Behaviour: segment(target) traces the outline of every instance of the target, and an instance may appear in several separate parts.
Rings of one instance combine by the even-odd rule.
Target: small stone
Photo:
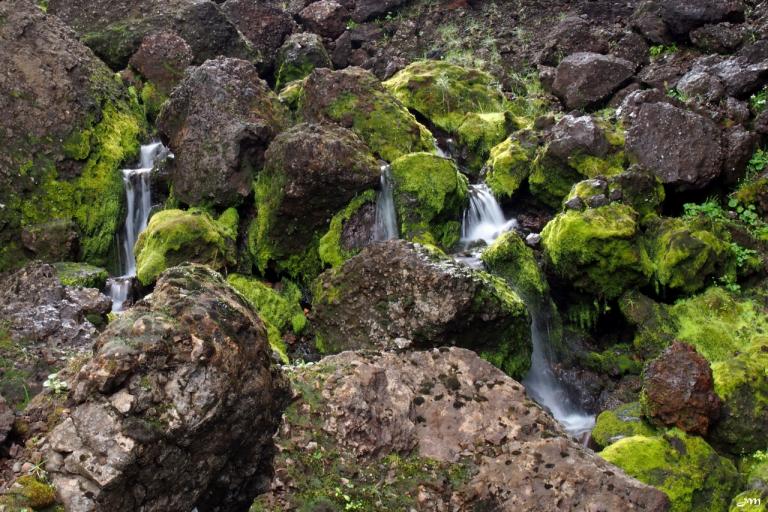
[[[585,205],[583,201],[579,197],[575,197],[563,203],[567,209],[576,210],[583,210]]]
[[[608,205],[609,201],[605,194],[599,194],[591,196],[587,199],[587,203],[589,207],[593,208],[597,208],[599,207]]]
[[[536,233],[530,233],[525,237],[526,244],[532,247],[536,247],[536,246],[540,245],[542,239],[540,234]]]

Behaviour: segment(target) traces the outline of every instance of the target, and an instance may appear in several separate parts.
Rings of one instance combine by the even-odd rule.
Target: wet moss
[[[82,263],[66,262],[60,262],[54,264],[60,282],[64,285],[78,287],[104,289],[108,275],[105,269]]]
[[[580,362],[584,367],[593,371],[599,374],[610,375],[616,377],[629,374],[639,375],[642,371],[643,367],[643,362],[632,349],[631,346],[624,344],[617,344],[601,352],[589,352],[579,355]]]
[[[555,209],[559,209],[563,200],[571,190],[574,184],[582,180],[583,176],[569,166],[546,156],[546,148],[539,148],[535,157],[528,180],[530,191],[539,201]]]
[[[470,171],[479,172],[490,155],[492,149],[504,141],[507,135],[514,127],[514,123],[510,114],[505,112],[496,113],[467,113],[456,131],[458,143],[463,147],[466,153],[465,162]]]
[[[602,448],[604,448],[624,438],[635,436],[641,436],[652,437],[657,435],[657,431],[643,419],[642,408],[640,402],[633,402],[631,403],[622,405],[614,409],[604,411],[598,415],[595,426],[591,435],[594,442]]]
[[[768,490],[762,489],[751,489],[740,493],[733,498],[730,505],[729,512],[740,512],[744,511],[755,512],[768,512]]]
[[[364,205],[375,203],[376,199],[376,192],[372,190],[368,190],[355,197],[345,209],[335,215],[332,219],[328,231],[320,240],[318,250],[320,258],[322,262],[333,267],[337,267],[341,265],[348,259],[352,257],[360,251],[358,250],[348,250],[343,247],[341,241],[344,223],[354,216]]]
[[[626,159],[624,153],[620,151],[604,157],[582,154],[573,154],[568,157],[568,165],[581,175],[590,178],[615,176],[623,172],[626,164]]]
[[[496,196],[500,198],[509,198],[514,195],[529,176],[536,153],[535,145],[526,143],[520,138],[513,135],[491,149],[487,163],[486,183]]]
[[[56,504],[55,489],[48,483],[42,481],[30,475],[26,475],[18,478],[4,496],[0,497],[0,505],[12,507],[11,510],[16,510],[21,511],[30,509],[35,510],[48,510]]]
[[[548,286],[543,274],[539,268],[533,252],[516,232],[512,231],[502,235],[488,248],[482,253],[482,260],[490,272],[501,277],[515,290],[529,302],[541,302],[548,292]]]

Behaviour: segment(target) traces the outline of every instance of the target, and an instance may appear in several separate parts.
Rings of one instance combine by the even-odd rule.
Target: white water
[[[391,168],[388,164],[381,167],[381,189],[378,194],[377,199],[374,232],[374,240],[379,241],[393,240],[399,238],[393,191],[394,187],[391,172]]]
[[[482,240],[490,245],[503,233],[517,227],[516,219],[507,220],[500,206],[487,185],[483,184],[470,185],[470,206],[465,210],[462,221],[461,236],[462,241],[466,243]]]
[[[136,263],[134,251],[134,246],[139,235],[146,229],[151,208],[151,198],[150,175],[156,159],[168,150],[159,142],[141,146],[139,165],[136,169],[123,169],[123,181],[126,194],[126,217],[123,231],[120,236],[119,267],[120,276],[112,278],[108,281],[109,292],[113,305],[112,312],[119,312],[123,310],[124,303],[128,300],[133,279],[136,274]]]

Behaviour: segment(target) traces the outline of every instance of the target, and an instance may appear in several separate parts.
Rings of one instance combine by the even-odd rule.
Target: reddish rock
[[[156,86],[161,92],[168,94],[183,77],[185,69],[193,62],[192,50],[185,40],[173,32],[159,32],[145,37],[140,47],[130,59],[130,65]]]
[[[616,57],[586,52],[579,52],[566,57],[557,67],[553,87],[553,91],[563,102],[568,109],[579,109],[593,106],[609,98],[609,96],[623,86],[634,74],[634,65],[629,61]]]
[[[221,6],[224,12],[241,32],[256,48],[260,53],[263,59],[270,59],[272,55],[283,43],[288,36],[296,30],[297,26],[290,14],[278,8],[249,0],[229,0]]]
[[[307,30],[318,34],[324,37],[328,37],[334,39],[346,30],[346,22],[349,18],[349,11],[342,5],[332,0],[321,0],[311,4],[302,10],[299,14],[300,21]]]

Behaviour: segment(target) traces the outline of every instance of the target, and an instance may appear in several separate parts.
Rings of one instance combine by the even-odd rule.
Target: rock
[[[430,153],[421,152],[404,155],[392,162],[391,171],[394,190],[394,203],[401,237],[438,246],[448,251],[459,242],[461,225],[457,220],[468,205],[469,198],[467,178],[461,174],[453,161]]]
[[[379,234],[376,221],[378,193],[373,190],[368,190],[356,196],[344,209],[333,216],[327,233],[321,237],[318,248],[318,253],[322,262],[333,267],[338,267],[365,247],[374,241]]]
[[[744,19],[744,4],[739,0],[675,0],[669,1],[649,0],[639,4],[632,18],[632,25],[650,40],[656,43],[662,43],[669,42],[673,39],[684,38],[693,30],[708,24],[714,24],[727,21],[740,22]]]
[[[41,263],[33,263],[13,273],[0,277],[0,392],[12,407],[16,407],[41,391],[43,382],[48,375],[63,367],[71,357],[87,352],[98,334],[97,330],[90,320],[101,322],[112,306],[109,298],[94,289],[76,289],[62,285],[53,266]]]
[[[236,264],[237,258],[235,243],[238,230],[238,213],[232,207],[215,220],[207,213],[201,210],[182,211],[173,209],[163,210],[152,216],[146,229],[139,237],[135,246],[137,276],[140,282],[146,286],[154,282],[165,269],[184,262],[204,263],[216,271]]]
[[[191,65],[194,57],[191,49],[185,40],[173,32],[158,32],[147,35],[143,40],[137,51],[130,57],[129,64],[154,85],[162,95],[167,96],[182,79],[186,68]]]
[[[541,140],[531,132],[519,131],[491,149],[488,161],[486,163],[486,183],[497,198],[510,199],[520,188],[530,175]]]
[[[171,174],[174,196],[189,205],[210,204],[226,207],[236,204],[251,192],[254,171],[262,168],[264,151],[273,137],[288,125],[288,112],[250,63],[239,59],[218,58],[209,61],[191,71],[173,92],[158,120],[158,131],[176,156]]]
[[[71,380],[71,406],[50,434],[45,448],[46,469],[64,507],[74,512],[100,510],[128,511],[137,510],[236,510],[247,508],[256,494],[263,490],[273,451],[272,438],[287,396],[284,380],[271,363],[264,325],[246,302],[216,273],[197,264],[171,268],[161,276],[152,295],[116,319],[98,339],[92,357]]]
[[[533,251],[526,246],[532,234],[527,237],[524,243],[522,238],[513,230],[502,235],[489,247],[482,254],[482,260],[488,271],[503,278],[517,293],[521,295],[526,303],[533,306],[538,305],[547,297],[549,288],[545,277],[539,268]]]
[[[738,49],[742,44],[744,36],[744,32],[741,26],[726,22],[722,23],[706,25],[691,31],[689,35],[692,43],[705,52],[726,54],[731,53]]]
[[[673,185],[683,189],[699,189],[704,187],[720,175],[723,159],[720,128],[709,119],[699,114],[664,103],[647,103],[642,105],[627,134],[626,149],[641,165],[654,173],[664,184]]]
[[[639,234],[636,212],[629,206],[617,203],[606,206],[579,211],[570,210],[557,216],[547,224],[541,234],[546,256],[551,263],[556,274],[567,280],[577,289],[609,298],[618,297],[625,289],[646,284],[653,270],[644,249],[638,242]]]
[[[138,139],[145,125],[143,109],[129,98],[128,91],[115,80],[113,73],[88,50],[59,19],[44,15],[33,2],[21,1],[0,4],[0,70],[0,108],[15,123],[3,123],[0,133],[0,272],[22,266],[26,259],[20,241],[26,243],[36,256],[54,259],[76,249],[75,238],[70,230],[74,221],[80,238],[78,257],[93,264],[104,265],[114,243],[124,194],[120,169],[122,161],[133,156],[138,150]],[[22,225],[27,235],[21,240]]]
[[[337,71],[326,69],[316,69],[307,78],[304,87],[304,99],[302,111],[305,120],[313,122],[331,121],[348,128],[357,133],[375,154],[390,162],[401,156],[414,151],[425,151],[432,152],[434,148],[433,138],[429,131],[415,119],[402,104],[386,91],[376,78],[369,72],[359,68],[352,67]]]
[[[544,46],[537,58],[539,64],[547,66],[557,66],[563,58],[578,52],[586,52],[602,54],[608,53],[609,46],[604,34],[600,33],[595,26],[587,20],[578,16],[568,16],[558,23],[546,36]]]
[[[76,224],[71,220],[56,220],[26,227],[21,231],[21,240],[24,248],[33,253],[35,259],[49,262],[69,260],[77,258],[79,251],[79,237]]]
[[[642,408],[640,402],[634,402],[622,405],[614,409],[604,411],[598,415],[595,426],[591,434],[591,440],[595,442],[599,447],[604,448],[622,439],[638,435],[651,437],[657,434],[655,429],[644,420]]]
[[[610,179],[609,188],[609,197],[618,199],[631,206],[643,217],[650,214],[660,213],[661,206],[666,196],[663,184],[655,175],[639,166],[636,165]]]
[[[354,502],[364,509],[417,510],[470,510],[490,506],[499,511],[544,510],[549,506],[541,504],[541,492],[568,509],[605,507],[609,510],[636,509],[667,511],[668,503],[662,493],[625,477],[622,473],[566,437],[550,417],[527,399],[523,387],[467,350],[452,348],[427,352],[370,354],[349,352],[323,359],[319,364],[295,369],[290,374],[296,397],[286,413],[276,441],[280,448],[271,490],[256,500],[256,509],[287,510],[301,507],[332,510]],[[328,491],[340,482],[348,482],[340,496]]]
[[[563,205],[565,209],[579,211],[584,209],[585,205],[583,200],[579,197],[573,197],[564,201]]]
[[[335,39],[346,30],[346,23],[349,18],[349,11],[341,4],[333,0],[319,0],[310,4],[299,13],[299,21],[307,31],[316,33],[324,37]]]
[[[525,237],[526,244],[532,247],[538,247],[541,242],[541,235],[536,233],[530,233]]]
[[[591,116],[576,116],[568,114],[562,117],[551,130],[551,141],[548,148],[548,155],[566,161],[577,153],[581,153],[601,157],[605,156],[610,151],[610,145],[603,130],[594,120]]]
[[[316,68],[333,68],[331,60],[319,36],[311,33],[297,33],[288,37],[278,51],[275,64],[276,72],[276,89],[279,90],[284,85],[294,80],[302,79],[308,75]]]
[[[552,90],[563,102],[567,109],[581,109],[595,106],[601,102],[607,100],[609,96],[623,86],[634,75],[634,66],[628,61],[616,57],[594,53],[582,52],[570,55],[561,61],[557,67],[555,79]]]
[[[726,58],[716,55],[699,58],[687,73],[679,80],[678,89],[691,96],[702,95],[710,102],[714,102],[726,96],[745,97],[760,90],[768,75],[768,56],[755,62],[746,57],[736,56]]]
[[[712,373],[707,360],[697,353],[695,348],[685,343],[677,342],[669,347],[657,358],[650,363],[644,371],[643,390],[643,403],[648,416],[666,426],[675,426],[688,433],[705,435],[711,423],[718,418],[720,407],[720,399],[714,394]]]
[[[275,53],[281,46],[287,37],[299,28],[292,18],[291,14],[278,7],[248,0],[227,0],[222,6],[222,10],[260,54],[263,62],[271,62]]]
[[[312,242],[325,233],[334,214],[343,209],[356,195],[376,186],[380,178],[379,166],[359,137],[349,130],[330,124],[299,124],[277,136],[266,153],[264,169],[260,172],[254,185],[257,214],[249,229],[249,249],[258,267],[264,271],[270,262],[298,278],[305,269],[295,262],[308,251],[316,258],[317,254]]]
[[[678,429],[672,429],[660,436],[650,436],[638,435],[622,439],[605,448],[599,455],[622,469],[629,475],[666,493],[672,504],[672,510],[691,510],[711,512],[725,510],[731,499],[740,486],[739,474],[731,461],[718,455],[704,440],[696,436],[689,436]]]
[[[114,2],[110,0],[49,0],[47,10],[61,19],[75,30],[80,38],[103,60],[114,70],[123,69],[146,37],[154,33],[167,31],[175,33],[188,43],[194,57],[193,62],[199,64],[222,55],[256,61],[258,54],[216,4],[210,1],[184,0],[145,0]]]
[[[82,263],[66,262],[58,262],[53,264],[60,282],[65,286],[87,288],[94,288],[100,290],[104,290],[108,276],[108,272],[105,269]]]
[[[315,286],[312,321],[316,331],[318,348],[325,353],[364,348],[368,349],[422,348],[446,344],[470,347],[511,375],[522,377],[529,366],[530,350],[530,322],[523,302],[504,282],[484,272],[472,270],[434,251],[402,241],[391,241],[371,245],[340,267],[322,274]]]
[[[724,152],[724,157],[722,177],[724,181],[728,184],[734,185],[744,178],[745,173],[752,158],[758,146],[759,138],[757,134],[747,130],[740,126],[736,125],[724,130],[723,134]]]
[[[15,418],[14,412],[9,406],[4,398],[0,394],[0,444],[3,444],[12,428]]]

